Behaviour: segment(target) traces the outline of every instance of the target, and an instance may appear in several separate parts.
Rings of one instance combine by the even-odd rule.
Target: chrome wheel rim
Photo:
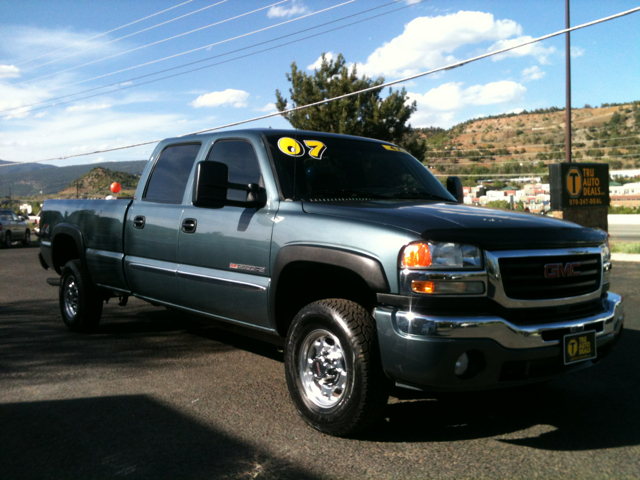
[[[73,318],[77,314],[78,304],[79,295],[77,286],[74,277],[68,277],[64,287],[64,291],[63,295],[64,299],[64,308],[66,313],[69,318]]]
[[[299,375],[305,395],[309,400],[319,407],[328,408],[335,406],[344,398],[348,377],[344,351],[338,338],[327,330],[318,329],[309,333],[302,343],[299,360]]]

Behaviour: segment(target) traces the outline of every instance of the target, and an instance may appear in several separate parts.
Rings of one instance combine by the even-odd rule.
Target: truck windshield
[[[357,139],[288,132],[284,134],[266,135],[267,142],[274,160],[283,195],[287,198],[295,200],[320,200],[329,198],[354,199],[366,198],[399,199],[417,199],[455,201],[453,197],[442,185],[420,162],[400,148],[392,145]]]

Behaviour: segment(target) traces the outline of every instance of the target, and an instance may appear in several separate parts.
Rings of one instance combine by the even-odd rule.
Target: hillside
[[[54,166],[50,165],[35,163],[23,163],[0,160],[0,176],[3,176],[7,174],[18,172],[26,172],[30,171],[46,169],[55,168]]]
[[[62,190],[58,193],[49,197],[50,198],[66,199],[73,198],[104,198],[111,193],[110,186],[113,182],[117,182],[121,184],[122,189],[117,196],[133,196],[139,180],[140,175],[133,175],[129,173],[114,171],[101,167],[95,167],[90,171],[69,184]]]
[[[48,168],[30,171],[5,174],[2,169],[11,167],[0,167],[0,197],[5,197],[9,195],[9,188],[11,188],[11,194],[15,197],[25,197],[40,196],[41,191],[43,196],[48,198],[64,189],[69,184],[98,166],[114,171],[137,175],[141,174],[147,161],[125,161],[123,162],[105,162],[97,164],[76,165],[65,167],[59,167],[47,166]]]
[[[550,108],[536,111],[502,115],[471,120],[455,126],[448,130],[436,129],[417,129],[418,133],[427,141],[428,149],[422,161],[439,175],[458,174],[470,184],[478,178],[474,175],[501,174],[505,177],[531,172],[546,174],[548,164],[565,160],[565,110],[557,108]],[[612,169],[640,168],[640,101],[627,104],[613,105],[604,104],[599,108],[586,107],[572,110],[572,160],[578,162],[608,162]]]

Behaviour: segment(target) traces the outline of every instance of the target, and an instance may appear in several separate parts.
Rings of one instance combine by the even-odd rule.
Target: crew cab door
[[[199,312],[260,327],[269,327],[267,303],[267,290],[269,283],[269,260],[274,211],[275,207],[268,204],[262,208],[247,208],[235,206],[225,206],[221,208],[209,208],[195,207],[189,201],[183,212],[179,237],[179,260],[178,281],[184,306]],[[264,186],[260,165],[252,142],[242,139],[220,139],[215,142],[208,153],[207,160],[225,163],[229,170],[229,182],[241,184],[255,183]],[[246,201],[247,194],[238,190],[229,190],[227,198],[231,200]]]
[[[129,286],[133,293],[148,299],[177,305],[181,304],[177,277],[178,263],[178,234],[183,211],[183,203],[187,183],[202,143],[186,143],[166,146],[159,155],[154,165],[141,199],[134,201],[129,211],[125,227],[125,272]]]

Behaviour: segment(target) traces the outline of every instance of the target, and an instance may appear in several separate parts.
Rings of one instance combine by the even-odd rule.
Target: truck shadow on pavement
[[[124,476],[135,478],[266,478],[314,479],[318,477],[294,464],[283,460],[211,427],[202,425],[182,413],[162,405],[145,395],[133,395],[7,404],[0,404],[0,417],[2,424],[0,431],[0,479],[31,478],[113,478]]]
[[[178,361],[184,358],[223,353],[239,348],[278,361],[282,361],[282,353],[273,345],[255,340],[196,321],[194,317],[161,308],[154,308],[143,302],[135,302],[133,306],[121,308],[111,304],[104,309],[103,321],[96,333],[88,334],[70,332],[62,323],[57,300],[41,300],[36,302],[24,301],[0,304],[0,377],[4,382],[23,379],[23,374],[43,375],[62,367],[79,367],[75,372],[84,371],[89,374],[92,366],[100,365],[136,368],[142,366],[164,368],[168,361]]]
[[[381,442],[403,442],[412,441],[445,442],[495,437],[497,441],[544,450],[565,451],[578,451],[640,445],[640,375],[636,345],[640,342],[640,331],[626,330],[616,349],[597,366],[547,383],[516,388],[472,393],[440,394],[427,398],[400,401],[387,405],[387,421],[374,433],[361,438]]]

